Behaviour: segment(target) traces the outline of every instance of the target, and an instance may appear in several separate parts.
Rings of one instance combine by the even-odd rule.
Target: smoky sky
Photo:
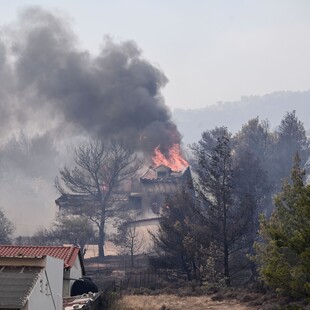
[[[79,46],[78,38],[73,32],[70,25],[64,17],[37,7],[32,7],[21,11],[17,23],[1,28],[0,49],[0,121],[3,128],[2,135],[17,127],[48,130],[53,129],[60,136],[70,132],[102,139],[117,136],[126,140],[138,149],[150,153],[158,144],[164,152],[174,143],[180,143],[180,134],[171,119],[171,115],[161,94],[161,89],[167,84],[167,78],[161,70],[143,58],[139,47],[134,41],[116,42],[107,36],[103,41],[98,55],[93,55]],[[104,29],[97,30],[104,34]]]
[[[20,12],[17,22],[0,26],[0,206],[16,227],[16,234],[31,234],[40,226],[47,227],[55,211],[54,204],[57,194],[53,184],[59,168],[72,159],[73,150],[76,145],[88,138],[105,139],[118,137],[126,141],[137,150],[151,155],[155,147],[159,145],[164,153],[172,144],[180,142],[180,135],[161,94],[162,89],[168,81],[163,72],[153,64],[143,58],[141,50],[134,41],[117,42],[109,37],[105,37],[101,43],[100,50],[95,56],[80,46],[78,36],[73,32],[71,25],[63,15],[36,7],[29,7]],[[97,29],[104,35],[104,29]]]

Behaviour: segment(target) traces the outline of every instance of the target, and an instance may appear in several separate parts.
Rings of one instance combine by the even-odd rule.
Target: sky
[[[88,1],[74,0],[43,0],[37,1],[11,0],[0,2],[0,20],[2,26],[14,22],[20,10],[28,6],[38,5],[45,9],[57,11],[69,21],[79,41],[82,49],[86,49],[94,54],[98,53],[103,38],[107,35],[118,41],[134,40],[143,52],[143,57],[163,71],[170,82],[162,89],[166,104],[172,109],[178,108],[191,109],[212,105],[219,101],[238,101],[241,96],[260,95],[283,90],[300,91],[309,90],[310,72],[310,0],[243,0],[227,1],[219,0],[214,1],[200,0],[158,0],[154,1],[144,0],[92,0]]]

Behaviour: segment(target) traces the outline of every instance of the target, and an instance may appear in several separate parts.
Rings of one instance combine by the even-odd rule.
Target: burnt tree
[[[117,209],[115,194],[119,187],[124,181],[132,178],[141,166],[141,162],[139,162],[134,152],[128,145],[121,141],[111,140],[105,143],[95,140],[79,146],[75,151],[74,160],[75,166],[72,170],[67,167],[60,170],[60,178],[57,177],[55,183],[56,187],[61,194],[73,194],[80,195],[88,202],[79,209],[80,214],[86,216],[95,223],[98,230],[98,243],[99,257],[104,257],[105,227],[107,218],[115,216]]]

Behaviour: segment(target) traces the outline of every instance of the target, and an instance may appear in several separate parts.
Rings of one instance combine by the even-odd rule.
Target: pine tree
[[[260,234],[264,242],[256,244],[257,254],[254,259],[258,263],[260,276],[268,285],[284,295],[294,297],[310,297],[310,186],[304,183],[305,172],[301,167],[301,161],[298,153],[294,159],[294,164],[291,173],[291,182],[286,181],[283,186],[283,190],[275,197],[275,209],[270,219],[262,217]]]
[[[299,154],[301,162],[301,166],[303,167],[308,159],[310,154],[310,146],[309,139],[307,138],[305,129],[303,123],[298,119],[296,115],[296,110],[291,112],[287,112],[285,116],[284,116],[276,133],[276,142],[274,146],[273,153],[271,158],[271,162],[274,166],[272,174],[274,175],[272,180],[275,184],[278,191],[280,189],[284,178],[289,175],[292,168],[292,160],[297,151]]]
[[[239,166],[238,165],[239,178],[235,175],[236,171],[233,160],[230,136],[226,129],[223,135],[217,138],[217,142],[215,146],[210,152],[206,152],[202,149],[198,152],[196,152],[199,169],[197,171],[199,178],[199,182],[197,188],[201,198],[203,207],[201,213],[204,219],[205,227],[205,239],[207,239],[210,246],[217,248],[218,255],[214,258],[217,269],[217,275],[221,274],[227,285],[230,286],[232,278],[236,278],[236,274],[245,267],[246,255],[252,242],[248,236],[252,236],[254,213],[257,205],[251,192],[237,188],[236,184],[241,175]]]
[[[204,232],[196,212],[195,204],[192,193],[187,190],[183,189],[174,195],[172,195],[167,197],[165,205],[162,210],[161,215],[158,232],[156,234],[152,234],[155,245],[159,250],[159,256],[164,258],[167,265],[170,265],[171,268],[181,269],[186,272],[188,280],[196,279],[199,278],[199,269],[197,257],[197,253],[202,243]]]

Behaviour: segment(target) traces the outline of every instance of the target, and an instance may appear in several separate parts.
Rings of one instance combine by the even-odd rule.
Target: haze
[[[174,1],[101,1],[95,0],[90,2],[69,0],[35,1],[12,0],[1,4],[0,17],[1,23],[10,23],[15,20],[18,10],[28,5],[39,5],[47,9],[59,10],[72,23],[74,31],[83,47],[94,53],[98,51],[104,35],[109,35],[118,40],[133,39],[143,51],[143,57],[160,67],[170,81],[163,90],[166,103],[170,108],[196,108],[214,104],[218,101],[232,101],[239,100],[241,96],[256,95],[264,95],[271,92],[284,90],[299,91],[309,90],[310,46],[310,2],[306,0],[291,1],[287,0],[225,1]]]

